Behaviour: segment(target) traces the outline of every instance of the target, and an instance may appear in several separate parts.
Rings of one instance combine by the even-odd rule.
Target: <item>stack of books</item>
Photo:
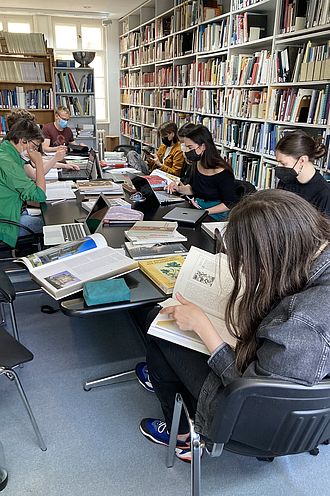
[[[125,237],[135,245],[149,245],[167,243],[173,243],[185,241],[188,239],[177,231],[178,226],[177,222],[155,221],[141,221],[135,223],[129,231],[125,231]]]
[[[81,195],[91,196],[98,195],[102,193],[105,195],[116,195],[123,196],[123,190],[121,185],[117,184],[112,181],[106,180],[95,180],[93,181],[77,181],[76,185]]]

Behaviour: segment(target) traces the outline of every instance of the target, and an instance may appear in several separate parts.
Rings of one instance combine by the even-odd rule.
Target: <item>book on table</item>
[[[142,260],[160,258],[167,256],[179,255],[186,256],[188,252],[187,248],[181,243],[169,243],[149,245],[137,245],[131,242],[125,242],[125,246],[126,250],[130,257],[136,260]]]
[[[202,223],[201,227],[206,233],[214,239],[216,239],[216,237],[215,230],[218,229],[222,237],[224,233],[228,222],[225,222],[218,221],[214,222]]]
[[[233,287],[233,281],[229,269],[226,255],[222,253],[215,255],[195,247],[191,247],[189,252],[176,280],[173,290],[174,297],[170,298],[161,303],[162,307],[167,307],[173,305],[181,305],[175,298],[175,295],[179,292],[189,301],[197,305],[204,311],[223,340],[231,346],[235,347],[235,339],[229,332],[225,324],[225,310],[230,293]],[[181,331],[174,320],[165,314],[158,314],[152,323],[148,331],[149,334],[206,354],[210,354],[207,348],[198,335],[192,331]]]
[[[155,259],[143,260],[139,262],[139,267],[141,271],[145,274],[166,294],[171,294],[175,285],[176,278],[177,278],[183,264],[185,260],[185,257],[181,255],[176,255]]]
[[[78,240],[53,247],[16,260],[25,264],[31,275],[50,296],[57,300],[80,291],[83,287],[84,283],[88,281],[107,278],[112,278],[129,272],[138,268],[138,263],[115,249],[109,247],[104,237],[101,234],[97,233],[82,239]]]
[[[143,212],[122,206],[118,205],[119,206],[111,206],[103,220],[103,225],[127,224],[133,224],[137,221],[143,220],[144,216]]]
[[[77,181],[76,185],[81,194],[90,195],[98,195],[103,192],[105,195],[123,195],[123,190],[121,185],[117,184],[112,181],[108,180],[92,180],[90,181]]]
[[[134,224],[130,230],[124,232],[127,239],[135,244],[144,244],[142,245],[151,244],[177,242],[182,242],[188,239],[176,230],[178,225],[177,222],[155,221],[139,221]]]

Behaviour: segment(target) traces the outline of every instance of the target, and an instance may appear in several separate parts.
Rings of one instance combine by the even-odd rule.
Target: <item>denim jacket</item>
[[[314,385],[330,374],[330,313],[329,309],[330,293],[330,246],[328,246],[313,263],[307,283],[301,291],[280,301],[261,322],[256,332],[257,348],[256,358],[243,373],[244,377],[256,377],[261,376],[286,380],[308,386]],[[195,421],[197,430],[206,436],[215,411],[216,401],[222,389],[241,375],[235,367],[235,352],[226,344],[222,344],[213,354],[208,362],[211,370],[202,387],[199,397]]]

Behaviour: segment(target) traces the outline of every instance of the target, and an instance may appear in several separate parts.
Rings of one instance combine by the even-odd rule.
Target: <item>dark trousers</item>
[[[176,393],[180,393],[187,406],[191,417],[194,418],[196,410],[198,397],[202,386],[210,370],[207,361],[209,357],[206,355],[172,343],[164,340],[148,336],[147,347],[147,362],[150,379],[161,405],[164,415],[168,430],[170,430]],[[182,415],[179,430],[179,434],[183,434],[189,432],[189,426],[184,415]],[[149,314],[149,323],[154,319],[158,311],[154,310]]]

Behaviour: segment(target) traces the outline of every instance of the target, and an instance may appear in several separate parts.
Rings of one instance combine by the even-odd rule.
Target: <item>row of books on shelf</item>
[[[282,50],[275,51],[275,61],[274,82],[288,82],[330,80],[330,40],[326,43],[313,43],[310,41],[302,47],[293,46],[289,46]]]
[[[280,33],[287,33],[317,26],[328,24],[330,21],[330,17],[329,0],[283,0],[281,9],[280,28]]]
[[[258,90],[238,89],[230,88],[225,99],[224,111],[228,116],[246,118],[248,119],[253,118],[264,119],[266,118],[267,98],[268,89]]]
[[[247,121],[237,121],[229,119],[223,119],[222,124],[223,124],[222,141],[229,146],[234,146],[252,152],[259,152],[262,148],[263,143],[264,123],[258,123]]]
[[[174,16],[173,15],[169,16],[163,17],[156,19],[155,24],[155,37],[156,39],[164,37],[170,35],[174,30]]]
[[[6,120],[5,116],[1,115],[0,118],[0,134],[3,135],[7,133],[8,129],[7,127]]]
[[[257,187],[259,184],[259,180],[261,164],[261,160],[262,159],[236,152],[226,151],[223,156],[231,166],[234,174],[236,178],[250,182]]]
[[[271,64],[271,56],[269,50],[262,50],[253,54],[232,54],[227,62],[227,67],[225,80],[226,84],[241,85],[267,84],[269,80],[269,76]]]
[[[224,48],[228,46],[228,22],[227,17],[218,23],[207,24],[199,26],[198,34],[199,35],[194,45],[197,52],[210,51],[218,50]]]
[[[233,19],[231,39],[231,45],[237,45],[257,40],[266,36],[267,36],[267,15],[259,13],[249,12],[244,12],[243,14],[239,14],[235,15]]]
[[[225,84],[226,72],[226,61],[219,58],[214,58],[203,61],[198,61],[197,68],[197,85],[208,85],[219,86]]]
[[[175,22],[175,27],[176,31],[183,30],[195,25],[199,19],[199,3],[197,0],[193,0],[192,2],[187,3],[183,5],[179,8],[175,10],[175,14],[174,18]]]
[[[43,33],[16,33],[10,32],[0,31],[0,53],[15,54],[42,54],[47,55],[47,48],[45,39]]]
[[[2,60],[0,64],[0,81],[27,82],[31,81],[36,82],[45,82],[45,70],[43,62],[33,61],[12,61]]]
[[[54,102],[52,89],[48,89],[36,88],[32,90],[26,90],[22,87],[17,87],[14,89],[4,89],[0,90],[0,109],[14,109],[18,108],[33,109],[53,109],[53,104]]]
[[[93,75],[91,72],[87,74],[81,74],[80,78],[72,72],[55,72],[55,79],[56,91],[59,92],[92,92],[94,91],[93,84]]]
[[[304,122],[309,124],[330,125],[330,85],[326,85],[323,89],[310,89],[293,87],[286,89],[279,89],[271,88],[268,116],[270,120],[293,122]]]
[[[60,95],[56,95],[56,106],[64,106],[70,109],[71,116],[94,116],[95,112],[95,108],[94,99],[92,95],[81,97],[76,97]]]
[[[71,129],[73,133],[74,138],[78,137],[83,138],[93,138],[95,135],[95,131],[94,124],[90,124],[86,123],[82,124],[76,123],[75,127],[71,127]]]

